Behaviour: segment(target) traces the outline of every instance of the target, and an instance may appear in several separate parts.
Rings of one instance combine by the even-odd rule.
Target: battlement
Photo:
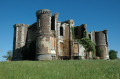
[[[38,10],[36,13],[36,16],[39,16],[41,14],[51,14],[51,11],[48,9],[41,9],[42,10]]]
[[[29,27],[29,25],[27,24],[15,24],[14,27]]]

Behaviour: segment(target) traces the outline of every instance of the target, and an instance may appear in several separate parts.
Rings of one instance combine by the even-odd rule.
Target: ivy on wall
[[[93,57],[95,57],[95,51],[96,53],[95,45],[87,35],[87,31],[85,30],[83,34],[83,38],[81,39],[75,39],[74,26],[71,27],[72,34],[74,39],[77,40],[78,43],[82,44],[84,48],[85,48],[87,52],[90,52],[91,50]]]

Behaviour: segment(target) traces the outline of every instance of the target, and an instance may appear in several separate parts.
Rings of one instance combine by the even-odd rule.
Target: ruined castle
[[[85,49],[82,44],[78,43],[73,37],[73,32],[71,31],[71,27],[74,27],[75,37],[78,39],[82,39],[83,37],[83,32],[88,30],[86,30],[87,25],[85,24],[83,24],[79,26],[74,26],[74,20],[71,19],[63,22],[58,21],[58,13],[55,13],[53,16],[50,10],[46,9],[41,9],[43,10],[38,10],[36,13],[37,18],[37,22],[33,23],[32,25],[22,24],[15,24],[14,27],[14,31],[13,50],[13,60],[51,60],[62,59],[60,60],[67,59],[78,59],[81,57],[82,59],[86,59],[86,53]],[[98,57],[104,59],[109,59],[108,48],[107,34],[107,30],[103,30],[105,31],[93,31],[89,33],[87,33],[88,36],[96,46],[95,45],[96,51],[96,57]],[[102,55],[99,55],[97,51],[98,49],[102,49],[103,51]],[[89,52],[89,58],[92,58],[92,52]]]

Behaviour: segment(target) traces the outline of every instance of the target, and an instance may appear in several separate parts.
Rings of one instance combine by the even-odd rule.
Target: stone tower
[[[22,60],[23,56],[23,52],[22,52],[25,46],[27,36],[27,32],[28,28],[29,25],[25,24],[15,24],[14,27],[14,35],[13,48],[13,60]]]
[[[51,29],[51,11],[47,9],[44,9],[40,10],[36,12],[37,20],[37,32],[36,47],[36,59],[39,60],[52,60],[50,48],[51,47],[50,43],[51,45],[50,41],[52,36]]]
[[[108,49],[108,45],[107,34],[107,30],[103,30],[105,31],[92,31],[91,34],[91,39],[96,45],[96,56],[101,58],[102,59],[109,59]],[[102,53],[99,52],[100,50],[101,52]]]

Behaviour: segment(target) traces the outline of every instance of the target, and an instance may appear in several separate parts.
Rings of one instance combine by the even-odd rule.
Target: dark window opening
[[[55,30],[55,18],[56,17],[52,16],[51,21],[51,30]]]
[[[75,35],[78,35],[78,29],[76,28],[74,29]]]
[[[60,27],[60,36],[63,36],[63,27]]]
[[[89,33],[89,37],[91,40],[91,35]]]

